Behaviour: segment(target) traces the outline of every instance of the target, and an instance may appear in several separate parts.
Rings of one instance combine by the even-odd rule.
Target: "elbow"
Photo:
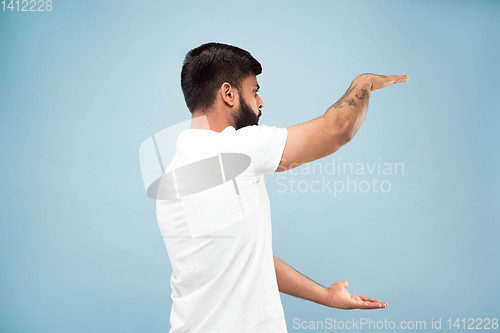
[[[341,142],[342,146],[351,141],[354,136],[354,135],[352,132],[352,128],[347,128],[349,129],[344,130],[341,135],[340,140],[340,144]]]
[[[343,142],[343,145],[347,144],[350,140],[351,141],[354,136],[352,129],[351,129],[347,131],[346,132],[344,135],[343,140],[344,138]]]
[[[348,121],[343,121],[338,124],[338,127],[336,131],[336,137],[335,141],[338,141],[340,144],[342,146],[346,144],[350,141],[351,141],[354,135],[352,122]]]
[[[327,156],[328,155],[335,152],[350,141],[353,137],[353,129],[354,127],[352,121],[346,117],[340,117],[339,115],[335,115],[335,117],[328,117],[327,115],[323,118],[327,120],[324,128],[327,129],[325,134],[328,136],[327,142],[328,150]]]

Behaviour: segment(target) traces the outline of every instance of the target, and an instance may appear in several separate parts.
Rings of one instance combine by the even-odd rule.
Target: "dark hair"
[[[187,106],[192,113],[200,108],[209,108],[215,101],[216,93],[224,82],[227,82],[241,92],[241,81],[250,74],[259,75],[262,71],[261,65],[249,52],[237,47],[220,43],[211,42],[204,44],[193,49],[188,52],[184,61],[181,73],[181,85]]]

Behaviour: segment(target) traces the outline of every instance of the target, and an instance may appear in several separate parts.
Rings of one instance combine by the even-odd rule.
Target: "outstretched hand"
[[[388,86],[393,84],[405,82],[409,79],[408,75],[390,75],[386,76],[382,75],[367,73],[366,73],[359,76],[360,77],[367,80],[371,83],[371,91],[377,90]]]
[[[348,282],[344,280],[345,281],[337,282],[333,283],[327,290],[326,306],[341,309],[373,309],[384,308],[388,306],[388,304],[379,300],[363,296],[351,295],[347,290]]]

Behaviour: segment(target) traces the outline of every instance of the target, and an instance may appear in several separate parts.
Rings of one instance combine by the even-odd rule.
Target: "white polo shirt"
[[[280,162],[287,138],[287,129],[255,124],[236,130],[231,125],[220,132],[202,129],[188,129],[181,132],[177,140],[177,152],[164,173],[174,170],[186,165],[225,153],[237,153],[247,155],[250,159],[250,165],[234,179],[226,180],[221,184],[208,189],[173,200],[156,200],[156,210],[159,227],[165,243],[173,271],[170,281],[173,301],[170,317],[171,328],[170,333],[192,332],[209,333],[244,333],[276,333],[287,332],[284,314],[279,293],[273,259],[270,205],[263,175],[274,173]],[[196,172],[205,172],[201,163]]]

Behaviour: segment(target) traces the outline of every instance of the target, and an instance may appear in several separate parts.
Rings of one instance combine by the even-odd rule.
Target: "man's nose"
[[[259,109],[264,107],[264,103],[262,99],[259,97],[257,103],[258,101],[258,107]]]

